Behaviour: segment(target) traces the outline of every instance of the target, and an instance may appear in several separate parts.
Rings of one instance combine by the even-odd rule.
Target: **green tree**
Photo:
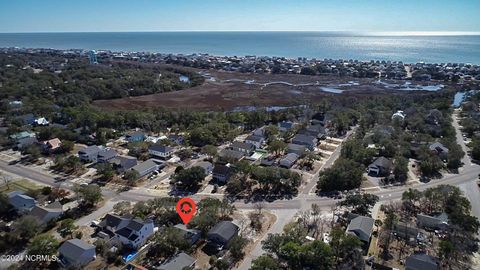
[[[97,174],[101,175],[101,177],[104,181],[108,181],[112,180],[115,174],[115,172],[112,165],[109,163],[101,163],[97,165]]]
[[[270,142],[268,145],[270,151],[276,155],[278,155],[282,153],[287,148],[287,144],[283,141],[279,140],[272,140],[274,141],[270,141]]]
[[[229,250],[232,257],[235,262],[239,261],[245,256],[244,249],[245,245],[246,247],[247,241],[246,239],[241,237],[242,236],[236,236],[230,241],[228,249]]]
[[[204,179],[206,175],[205,174],[205,170],[201,167],[196,166],[182,170],[175,175],[174,177],[176,185],[181,187],[187,190],[197,190],[199,185]]]
[[[51,256],[56,254],[59,243],[52,234],[42,234],[35,237],[34,237],[28,249],[28,254],[31,255],[38,255]]]
[[[378,196],[371,194],[366,193],[364,194],[350,194],[346,196],[344,200],[340,203],[341,206],[345,206],[351,209],[350,211],[353,213],[364,216],[369,216],[370,214],[370,209],[377,203],[379,199]]]
[[[39,221],[36,217],[29,215],[25,215],[16,220],[12,225],[14,234],[20,239],[25,240],[31,239],[32,238],[38,234],[43,228]]]
[[[75,221],[73,219],[67,218],[69,219],[62,220],[59,227],[57,228],[57,232],[63,237],[72,236],[74,232],[78,227],[79,226],[75,225]]]
[[[278,260],[274,259],[271,255],[263,255],[259,257],[252,261],[252,265],[250,269],[251,270],[275,270],[282,269],[281,265],[279,264]]]
[[[84,203],[91,206],[95,205],[95,204],[101,200],[102,200],[102,195],[100,187],[97,185],[86,185],[88,186],[78,188],[78,192],[79,194],[83,200]]]
[[[10,205],[9,200],[7,195],[3,193],[0,193],[0,215],[2,216],[8,213],[10,209]]]
[[[408,177],[408,160],[405,158],[401,156],[397,156],[395,159],[394,164],[394,168],[393,172],[396,180],[402,182],[402,183],[406,182],[406,181]]]
[[[217,155],[217,147],[216,147],[213,145],[205,145],[204,147],[203,145],[201,152],[204,154],[208,155],[208,156],[213,158],[214,157]]]
[[[317,183],[317,188],[319,191],[348,190],[360,187],[363,180],[363,172],[364,170],[362,166],[354,161],[347,159],[343,158],[339,158],[332,167],[327,169],[323,171],[319,174],[319,180]]]
[[[124,175],[124,179],[130,184],[132,184],[137,180],[141,177],[140,176],[138,172],[134,170],[128,170]]]

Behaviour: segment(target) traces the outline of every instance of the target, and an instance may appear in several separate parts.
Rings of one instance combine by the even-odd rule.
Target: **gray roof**
[[[439,152],[440,153],[444,153],[448,154],[449,150],[449,149],[445,147],[442,143],[438,142],[434,142],[436,143],[432,143],[429,147],[430,150]]]
[[[301,142],[309,144],[314,145],[315,143],[316,138],[308,135],[301,134],[297,134],[292,140],[292,142]]]
[[[347,232],[353,232],[359,239],[363,241],[368,242],[372,233],[374,223],[374,219],[369,217],[361,216],[359,216],[353,219],[352,219],[347,228]]]
[[[434,257],[428,255],[423,253],[419,253],[417,254],[413,254],[406,258],[405,265],[405,269],[408,270],[435,270],[439,269],[438,265]]]
[[[23,207],[23,204],[28,201],[28,202],[32,203],[36,203],[36,200],[33,198],[22,193],[18,191],[13,191],[8,194],[10,204],[11,204],[16,207]]]
[[[174,150],[174,148],[164,145],[158,144],[154,144],[149,147],[149,150],[156,151],[164,153],[166,153],[170,152]]]
[[[103,150],[99,147],[95,145],[91,146],[89,146],[83,149],[78,152],[80,154],[90,155],[93,154],[97,154]]]
[[[66,241],[60,246],[59,251],[60,254],[71,260],[74,260],[79,257],[86,251],[90,249],[95,249],[95,246],[76,238]]]
[[[172,257],[159,266],[158,270],[181,270],[186,267],[189,267],[195,264],[196,260],[196,259],[190,256],[185,253],[182,252]]]
[[[143,172],[148,170],[154,167],[159,166],[151,159],[147,160],[146,161],[136,165],[133,167],[131,168],[134,170],[139,172]]]
[[[110,159],[118,155],[118,154],[115,150],[111,149],[107,149],[109,150],[101,151],[102,152],[98,153],[98,156],[99,158]]]
[[[228,241],[238,234],[238,226],[233,223],[229,221],[222,221],[218,223],[207,233],[210,234],[216,234],[227,241]]]
[[[444,226],[448,224],[448,217],[449,216],[444,213],[441,214],[436,216],[432,216],[420,214],[417,215],[417,222],[420,226],[433,227]]]
[[[288,150],[299,151],[305,151],[306,149],[307,148],[303,145],[300,145],[292,143],[288,144]]]
[[[248,150],[254,150],[254,145],[247,143],[236,141],[234,141],[231,145],[232,148],[236,148]]]
[[[126,170],[130,169],[131,168],[137,164],[137,158],[129,156],[116,156],[116,157],[110,160],[109,162],[116,165],[121,167]]]
[[[378,158],[369,166],[376,166],[388,169],[391,168],[392,164],[392,162],[388,159],[382,156]]]
[[[240,159],[245,155],[244,153],[236,150],[226,149],[224,149],[220,151],[219,156],[223,158],[231,158],[239,160]]]
[[[35,206],[29,214],[37,218],[43,222],[47,214],[52,213],[58,213],[58,215],[62,215],[60,214],[63,213],[63,207],[60,202],[56,201],[56,202],[50,204],[44,207],[40,206]],[[46,222],[49,220],[45,220]]]
[[[294,164],[292,163],[296,162],[299,157],[297,154],[294,153],[290,153],[286,155],[280,162],[288,162],[290,164]]]
[[[216,164],[213,169],[213,174],[217,174],[226,176],[227,175],[231,172],[231,168],[225,165],[220,164]]]
[[[249,136],[244,140],[249,141],[261,142],[265,140],[264,137],[255,135],[251,135]]]

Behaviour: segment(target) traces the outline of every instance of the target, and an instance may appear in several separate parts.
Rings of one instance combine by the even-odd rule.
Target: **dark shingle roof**
[[[118,154],[115,150],[111,149],[107,149],[109,150],[101,151],[98,155],[98,157],[101,158],[106,159],[110,159],[118,155]]]
[[[382,157],[377,158],[371,165],[374,165],[385,168],[391,168],[392,164],[392,162],[388,159],[382,156]]]
[[[238,226],[233,223],[229,221],[222,221],[218,223],[207,233],[210,234],[215,234],[228,241],[237,235],[238,230]]]
[[[428,255],[423,253],[419,253],[417,254],[413,254],[406,258],[405,265],[406,270],[435,270],[439,269],[437,262],[436,262],[434,257]]]
[[[181,270],[186,267],[192,266],[196,261],[196,259],[182,252],[172,257],[165,262],[161,265],[160,265],[158,269],[161,270]]]
[[[373,219],[369,217],[359,216],[353,219],[352,219],[347,228],[348,233],[349,232],[353,232],[359,239],[363,241],[368,242],[372,233],[374,223],[374,219]]]
[[[87,243],[79,239],[75,238],[64,242],[60,247],[59,250],[60,254],[70,259],[74,260],[79,257],[87,250],[91,249],[95,249],[95,246]]]
[[[232,148],[236,148],[248,150],[252,150],[254,149],[254,145],[247,143],[236,141],[234,141],[231,145]]]
[[[89,146],[83,149],[78,152],[80,154],[90,155],[93,154],[97,154],[103,150],[99,147],[95,145],[91,146]]]
[[[156,151],[160,152],[165,153],[173,151],[174,148],[164,145],[158,144],[154,144],[149,147],[149,150]]]

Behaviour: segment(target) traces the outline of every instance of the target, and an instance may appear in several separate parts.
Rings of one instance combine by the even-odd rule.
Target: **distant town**
[[[170,270],[193,269],[416,269],[476,269],[480,267],[477,236],[480,225],[480,165],[480,66],[463,63],[415,63],[246,56],[239,57],[103,51],[3,48],[0,52],[0,228],[0,269],[147,269]],[[183,224],[174,207],[181,197],[191,197],[197,204],[197,213],[188,225]]]

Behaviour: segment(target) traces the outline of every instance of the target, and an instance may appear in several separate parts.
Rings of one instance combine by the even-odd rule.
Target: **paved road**
[[[414,188],[422,190],[442,184],[447,184],[461,186],[472,201],[472,209],[474,214],[480,217],[480,203],[478,199],[479,194],[472,193],[473,188],[472,183],[477,180],[480,173],[480,166],[473,164],[466,155],[463,160],[464,166],[460,169],[459,174],[446,175],[441,179],[432,181],[424,184],[422,183],[412,185],[387,188],[369,192],[380,197],[380,202],[386,202],[400,199],[403,192],[409,188]],[[313,203],[318,204],[323,210],[328,210],[339,201],[328,198],[321,198],[310,192],[316,182],[317,173],[305,187],[298,196],[290,200],[279,200],[264,204],[265,209],[268,209],[277,215],[277,221],[267,233],[278,233],[282,232],[284,225],[290,221],[300,211],[304,211],[309,209]],[[100,217],[111,210],[115,202],[125,200],[134,202],[146,200],[157,197],[158,195],[148,193],[148,190],[141,188],[121,193],[117,193],[103,188],[103,192],[106,199],[105,205],[93,213],[77,221],[78,224],[86,224],[92,220]],[[52,177],[46,174],[18,165],[9,165],[5,161],[0,161],[0,169],[44,184],[54,186],[58,185]],[[239,269],[245,270],[249,268],[253,257],[260,256],[263,252],[260,245],[256,245],[251,255],[240,265]],[[457,133],[457,142],[466,153],[468,149],[466,146],[460,131],[458,120],[454,116],[453,123]],[[340,154],[340,146],[326,162],[325,166],[331,166],[335,160]],[[250,203],[236,202],[235,205],[238,209],[251,209],[255,206]],[[204,194],[191,196],[195,200],[210,196],[221,197],[221,194]],[[61,186],[68,189],[71,184],[68,181]]]

